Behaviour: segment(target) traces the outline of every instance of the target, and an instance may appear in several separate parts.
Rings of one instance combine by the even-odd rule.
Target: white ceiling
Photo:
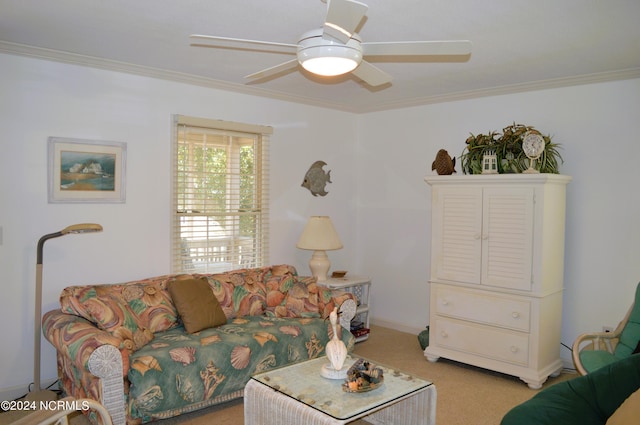
[[[189,34],[204,34],[296,44],[300,34],[323,25],[326,5],[320,0],[56,0],[0,0],[0,52],[34,56],[152,76],[356,112],[365,112],[495,94],[601,81],[640,77],[640,0],[361,0],[370,7],[359,32],[364,42],[391,41],[469,39],[474,45],[468,62],[438,63],[424,61],[372,62],[395,78],[390,85],[371,88],[350,75],[321,80],[299,69],[267,81],[247,84],[244,76],[291,59],[289,55],[190,46]]]

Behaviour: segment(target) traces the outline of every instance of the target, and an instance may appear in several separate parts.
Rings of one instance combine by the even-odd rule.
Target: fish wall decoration
[[[315,161],[306,173],[301,186],[307,188],[313,196],[324,196],[329,193],[325,190],[326,183],[332,183],[330,179],[330,174],[331,170],[325,172],[323,168],[327,164],[323,161]]]

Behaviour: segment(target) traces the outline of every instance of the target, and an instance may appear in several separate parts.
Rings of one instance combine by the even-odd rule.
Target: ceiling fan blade
[[[469,40],[453,40],[451,41],[419,41],[397,42],[370,42],[362,43],[363,56],[386,56],[390,55],[399,56],[403,55],[407,56],[446,55],[470,55],[472,44]]]
[[[323,30],[323,35],[328,35],[344,43],[349,40],[368,9],[368,5],[352,0],[327,0],[328,7]]]
[[[252,79],[254,80],[267,78],[288,70],[292,69],[297,67],[298,63],[298,59],[294,59],[275,66],[262,70],[252,74],[245,76],[246,79]]]
[[[371,86],[377,86],[382,85],[388,83],[392,81],[393,77],[385,72],[366,61],[363,60],[357,68],[352,71],[352,74],[356,76],[362,80],[366,83]]]
[[[291,44],[270,42],[214,36],[194,34],[190,36],[193,45],[207,47],[236,49],[243,50],[250,50],[277,53],[296,54],[297,50],[297,45]]]

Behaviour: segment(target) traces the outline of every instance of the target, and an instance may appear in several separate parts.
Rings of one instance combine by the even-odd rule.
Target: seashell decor
[[[383,382],[384,378],[382,369],[372,364],[368,361],[360,358],[351,366],[347,372],[347,377],[342,387],[345,392],[363,392],[370,391],[380,386]]]

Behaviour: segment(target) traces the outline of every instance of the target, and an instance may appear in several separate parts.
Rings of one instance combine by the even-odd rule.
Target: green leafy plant
[[[559,151],[560,145],[551,141],[551,136],[543,135],[533,127],[515,123],[504,128],[501,134],[495,131],[486,134],[470,135],[466,141],[466,145],[460,158],[461,167],[465,174],[482,174],[482,162],[484,154],[490,152],[495,152],[498,162],[498,173],[520,173],[529,167],[529,160],[522,150],[522,137],[528,130],[541,135],[545,142],[545,148],[540,157],[535,162],[534,167],[542,173],[559,174],[559,163],[563,163],[563,159]]]

